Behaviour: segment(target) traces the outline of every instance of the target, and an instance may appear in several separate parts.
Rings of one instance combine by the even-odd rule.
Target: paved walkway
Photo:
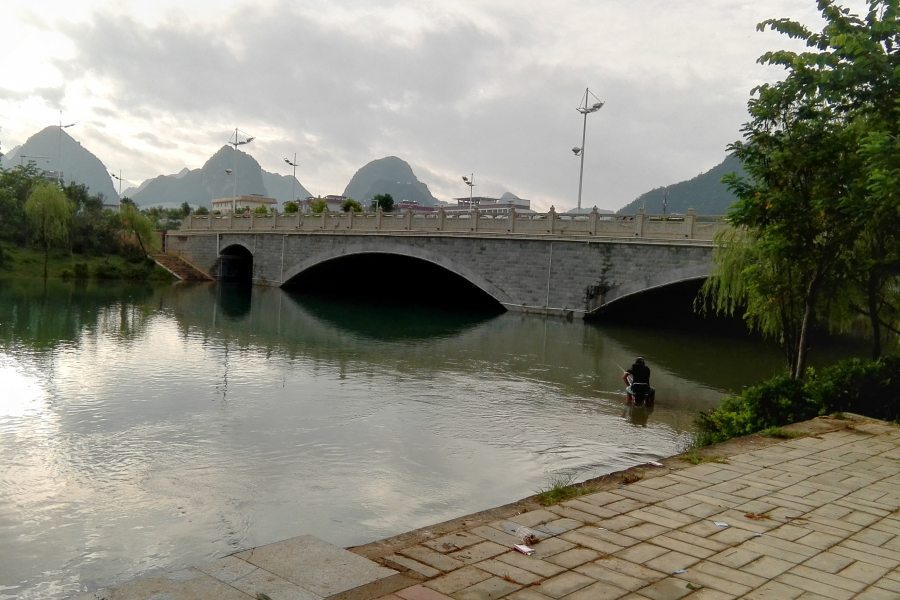
[[[346,551],[307,536],[240,553],[204,566],[82,597],[115,600],[177,600],[270,598],[274,600],[372,600],[555,600],[798,599],[867,600],[900,599],[900,428],[879,422],[816,420],[791,427],[813,435],[777,443],[747,440],[719,449],[728,459],[691,466],[673,457],[664,466],[633,469],[628,472],[609,478],[599,491],[544,509],[527,501]],[[510,550],[518,527],[528,527],[540,538],[531,557]]]

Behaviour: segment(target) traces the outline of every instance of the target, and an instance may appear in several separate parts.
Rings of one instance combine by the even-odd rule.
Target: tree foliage
[[[310,209],[312,213],[316,214],[320,214],[328,210],[328,206],[326,201],[322,199],[313,200],[310,204]]]
[[[867,16],[860,18],[830,0],[817,2],[826,23],[822,33],[813,33],[801,24],[786,19],[766,21],[758,25],[807,42],[808,52],[775,51],[763,55],[758,62],[785,68],[784,80],[754,88],[748,107],[750,121],[742,128],[743,139],[728,147],[741,161],[747,176],[728,175],[723,179],[739,200],[729,210],[731,228],[720,235],[713,275],[703,288],[706,298],[717,311],[732,312],[741,306],[750,325],[781,340],[793,378],[804,376],[811,331],[816,323],[835,329],[848,328],[861,315],[868,317],[873,333],[875,357],[880,354],[881,324],[896,330],[898,279],[900,272],[900,214],[894,194],[900,184],[900,116],[897,101],[900,96],[900,24],[896,0],[870,0]]]
[[[44,278],[47,278],[47,267],[49,259],[49,250],[51,246],[58,245],[68,240],[72,215],[74,211],[74,204],[56,184],[44,182],[33,187],[24,206],[24,212],[32,224],[35,237],[43,247],[45,251]]]
[[[373,197],[371,206],[373,210],[380,208],[384,212],[392,212],[394,205],[394,200],[391,194],[378,194]]]
[[[159,242],[156,233],[156,228],[147,215],[143,214],[132,204],[122,204],[119,215],[121,220],[123,230],[126,234],[126,239],[136,241],[144,255],[148,255],[159,250]]]
[[[352,198],[348,198],[343,201],[340,207],[342,211],[346,213],[353,212],[362,212],[362,207],[359,202]]]
[[[294,201],[289,201],[284,205],[284,209],[285,213],[290,214],[297,213],[299,210],[299,204]]]

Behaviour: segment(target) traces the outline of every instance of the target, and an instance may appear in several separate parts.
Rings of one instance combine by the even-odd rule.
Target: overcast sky
[[[77,122],[68,132],[130,183],[199,166],[229,139],[236,126],[258,138],[245,148],[266,170],[291,174],[282,157],[298,154],[298,179],[314,194],[340,193],[355,171],[370,160],[394,154],[407,161],[440,200],[469,195],[460,175],[475,173],[476,194],[497,196],[507,190],[535,201],[536,208],[572,209],[577,201],[579,162],[570,149],[581,144],[583,119],[575,110],[587,86],[607,105],[588,116],[583,205],[616,210],[649,189],[690,178],[720,163],[746,117],[746,103],[753,85],[781,77],[780,71],[755,64],[759,54],[792,45],[774,32],[757,33],[756,23],[770,17],[790,17],[820,28],[814,0],[598,0],[543,2],[527,0],[286,1],[178,0],[36,0],[4,4],[0,30],[5,56],[0,74],[0,139],[4,153],[47,125]]]

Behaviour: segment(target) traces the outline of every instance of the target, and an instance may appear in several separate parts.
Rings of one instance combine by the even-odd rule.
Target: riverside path
[[[687,215],[610,215],[597,213],[575,216],[550,212],[494,215],[478,212],[451,215],[440,209],[432,213],[349,213],[189,216],[180,229],[166,236],[166,253],[176,255],[211,277],[237,277],[263,285],[283,286],[309,269],[326,263],[339,272],[341,259],[362,254],[401,255],[436,264],[482,290],[508,310],[581,318],[613,302],[644,291],[709,276],[712,264],[713,237],[725,225],[722,217]]]
[[[803,436],[785,442],[753,436],[707,449],[709,461],[695,466],[678,457],[664,460],[662,467],[644,465],[592,482],[591,492],[555,506],[540,507],[533,498],[348,550],[338,549],[308,535],[248,550],[196,567],[81,596],[77,600],[324,600],[679,600],[727,600],[737,598],[757,600],[890,600],[900,596],[900,427],[860,418],[845,420],[821,418],[785,428]],[[539,538],[530,557],[512,550],[519,527],[528,527]]]

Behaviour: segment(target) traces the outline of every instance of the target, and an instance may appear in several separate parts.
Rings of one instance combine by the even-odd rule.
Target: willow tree
[[[120,214],[123,230],[134,238],[140,246],[143,254],[148,255],[159,250],[160,245],[156,233],[156,229],[154,225],[148,217],[140,212],[136,206],[132,203],[122,203],[120,206]]]
[[[780,340],[792,378],[801,378],[805,374],[811,333],[843,277],[842,267],[852,233],[842,208],[844,200],[853,195],[858,184],[860,128],[853,126],[821,92],[818,65],[790,52],[768,52],[758,62],[785,67],[787,75],[783,81],[754,88],[748,107],[751,120],[742,127],[743,139],[730,145],[729,150],[741,160],[746,176],[728,175],[723,180],[738,200],[728,209],[730,228],[719,235],[713,273],[704,286],[702,294],[720,312],[732,313],[743,306],[748,325]],[[792,24],[780,21],[761,23],[793,32]]]
[[[48,273],[49,251],[51,246],[63,243],[68,239],[70,225],[74,209],[74,205],[57,185],[50,183],[42,183],[33,187],[24,206],[24,212],[32,225],[35,237],[43,247],[45,255],[44,277],[46,280]]]

